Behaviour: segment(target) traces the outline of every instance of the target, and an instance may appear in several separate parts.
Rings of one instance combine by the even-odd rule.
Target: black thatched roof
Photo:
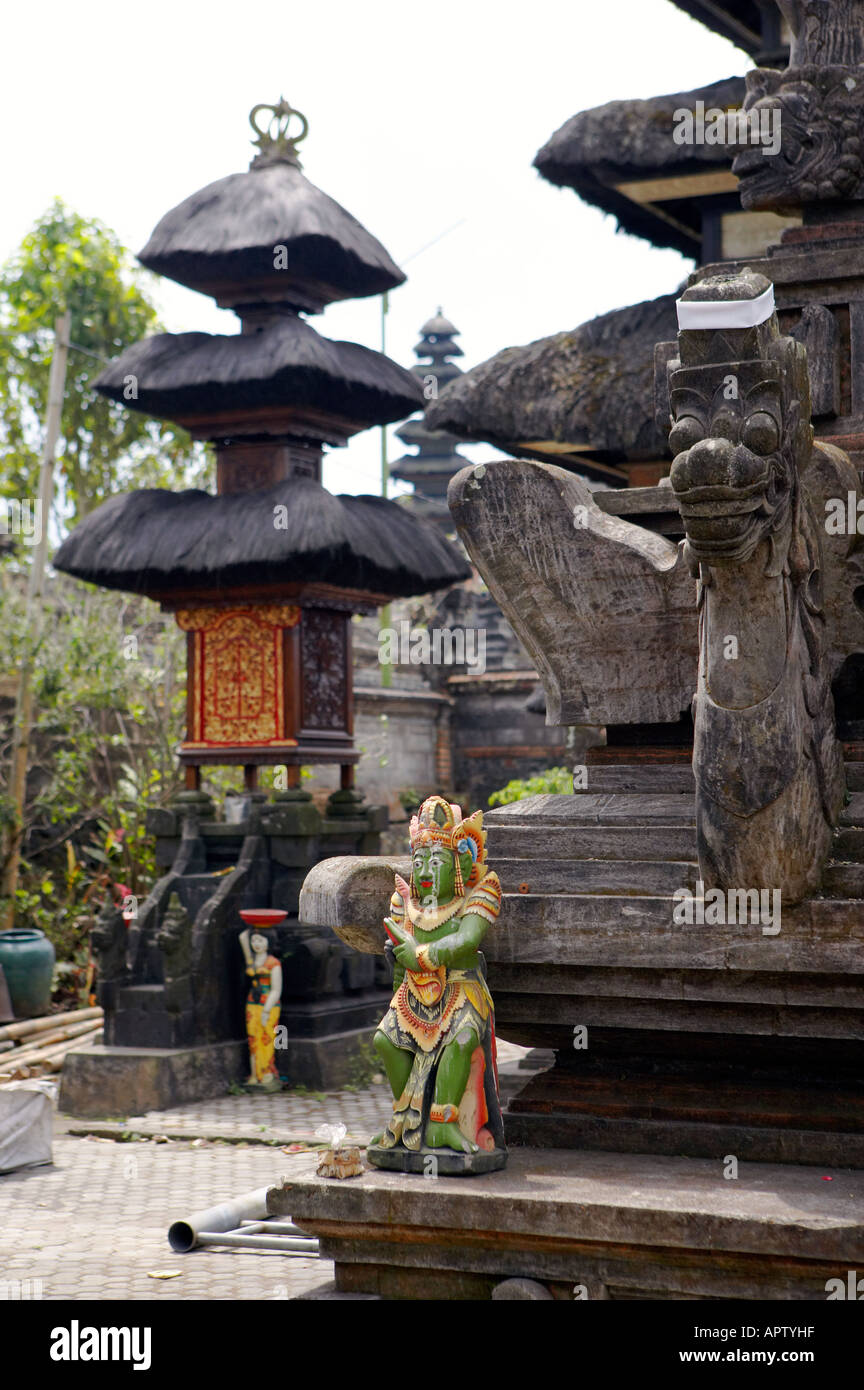
[[[160,220],[138,259],[151,270],[227,302],[255,302],[261,298],[286,298],[303,308],[318,309],[332,301],[381,293],[403,283],[406,278],[382,246],[349,212],[310,182],[296,165],[281,161],[220,179],[185,199]],[[286,268],[276,268],[276,247],[286,247]],[[254,291],[239,301],[234,289],[242,283]],[[299,292],[296,301],[286,288],[290,285]]]
[[[761,7],[757,0],[672,0],[677,7],[698,20],[713,31],[728,39],[753,56],[763,48]]]
[[[437,337],[446,337],[461,336],[460,330],[439,310],[421,326],[420,333],[424,335],[433,335]],[[451,351],[457,351],[461,354],[461,350],[454,345]]]
[[[508,348],[463,374],[426,407],[425,424],[430,428],[450,431],[461,438],[487,442],[509,453],[574,466],[591,476],[607,476],[591,467],[591,457],[609,464],[631,459],[663,457],[667,445],[654,424],[653,361],[655,343],[676,338],[675,294],[606,313],[569,332],[563,332],[522,347]]]
[[[226,595],[231,587],[282,584],[324,584],[391,597],[405,597],[435,590],[470,577],[470,566],[436,529],[412,517],[393,502],[373,496],[334,496],[312,479],[294,477],[267,490],[218,496],[198,490],[147,489],[113,497],[88,516],[62,544],[54,559],[55,568],[108,588],[146,594],[188,589]],[[278,505],[285,505],[284,528],[275,526]]]
[[[698,101],[703,101],[706,108],[739,108],[744,102],[745,78],[732,77],[698,89],[649,99],[616,101],[573,115],[536,154],[533,164],[550,183],[573,188],[584,200],[615,216],[625,230],[693,256],[694,236],[667,222],[618,186],[629,182],[674,177],[730,168],[735,152],[722,145],[674,143],[674,113],[680,109],[694,110]],[[672,201],[675,223],[691,223],[680,197]]]
[[[157,335],[133,345],[103,371],[96,383],[97,390],[115,401],[158,417],[175,420],[269,407],[289,407],[329,414],[354,423],[349,432],[401,419],[425,404],[422,387],[414,375],[380,353],[353,343],[326,339],[300,317],[290,315],[257,332],[223,336],[197,332]],[[137,381],[137,399],[126,400],[123,386],[131,374]]]

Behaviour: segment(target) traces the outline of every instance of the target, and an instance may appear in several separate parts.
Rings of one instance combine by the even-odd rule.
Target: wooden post
[[[26,603],[27,627],[30,638],[22,663],[16,701],[10,767],[9,786],[15,817],[8,841],[9,852],[0,894],[9,901],[0,929],[8,929],[15,925],[15,894],[18,882],[26,793],[26,780],[33,711],[32,677],[43,618],[43,591],[50,513],[53,498],[55,453],[60,431],[69,341],[70,315],[66,312],[55,321],[55,343],[52,358],[38,498],[40,533],[34,552],[28,583]]]
[[[340,768],[340,790],[353,790],[355,782],[355,766],[352,764],[343,764]]]
[[[257,791],[258,785],[258,767],[254,764],[246,764],[243,769],[244,777],[244,791],[251,793]]]

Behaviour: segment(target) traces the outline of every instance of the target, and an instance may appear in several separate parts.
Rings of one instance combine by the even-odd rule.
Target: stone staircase
[[[670,895],[683,886],[693,889],[698,878],[695,820],[695,784],[691,767],[674,763],[633,763],[589,766],[587,785],[574,793],[579,800],[564,808],[559,797],[532,798],[535,812],[529,820],[487,813],[488,855],[500,878],[505,895],[529,894],[543,864],[543,893],[653,897]],[[823,874],[822,899],[864,899],[864,748],[846,756],[848,804],[842,812],[831,857]]]
[[[501,918],[485,944],[500,1036],[510,1041],[555,1049],[556,1065],[533,1077],[509,1105],[508,1142],[802,1162],[864,1165],[864,1092],[860,1059],[864,1027],[864,747],[846,746],[849,795],[819,896],[781,913],[781,932],[766,936],[758,924],[674,925],[672,915],[676,888],[695,890],[698,878],[693,774],[687,764],[637,762],[590,765],[586,785],[573,796],[540,796],[487,813],[489,859],[501,877],[505,898]],[[588,1048],[574,1049],[574,1029],[587,1027]]]

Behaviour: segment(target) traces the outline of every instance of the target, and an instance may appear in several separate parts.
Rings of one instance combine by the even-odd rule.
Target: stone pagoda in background
[[[333,496],[320,484],[322,448],[344,445],[354,433],[402,418],[423,403],[417,378],[378,352],[321,337],[306,318],[333,301],[382,293],[405,280],[384,249],[349,213],[305,178],[296,151],[307,121],[282,100],[251,112],[258,150],[248,172],[229,175],[192,195],[163,217],[140,256],[142,264],[235,310],[239,334],[162,333],[132,346],[101,374],[97,389],[114,401],[180,425],[216,450],[217,491],[146,489],[111,498],[73,531],[55,556],[56,567],[81,579],[154,598],[187,635],[187,729],[178,751],[187,787],[173,807],[151,812],[158,862],[166,871],[127,929],[118,913],[108,910],[96,936],[107,1048],[63,1075],[66,1108],[85,1110],[93,1093],[105,1104],[105,1083],[84,1073],[101,1065],[142,1108],[220,1090],[237,1070],[243,1056],[243,969],[238,941],[240,909],[271,907],[290,914],[278,945],[286,969],[281,1020],[291,1040],[278,1059],[286,1077],[318,1087],[346,1079],[349,1053],[381,1011],[374,976],[295,925],[297,890],[308,867],[326,854],[370,852],[387,813],[364,805],[354,783],[351,618],[394,599],[445,587],[471,573],[466,561],[439,531],[382,497]],[[242,766],[246,795],[233,817],[222,815],[201,786],[202,767]],[[342,780],[322,816],[300,784],[301,764],[338,764]],[[270,801],[257,788],[258,769],[269,764],[284,767],[283,788]],[[166,1057],[137,1096],[144,1069],[136,1049],[182,1049]],[[269,127],[256,124],[260,112],[270,112]]]
[[[446,503],[447,488],[450,480],[468,461],[455,449],[459,436],[442,431],[431,430],[422,418],[409,420],[395,432],[406,446],[417,448],[417,454],[406,454],[391,465],[390,475],[397,480],[411,483],[416,491],[403,502],[416,514],[433,521],[448,533],[454,529]],[[422,326],[420,340],[413,350],[419,361],[411,370],[421,383],[426,400],[436,399],[439,392],[463,372],[452,359],[465,355],[455,340],[460,331],[443,315],[440,305],[436,314]]]

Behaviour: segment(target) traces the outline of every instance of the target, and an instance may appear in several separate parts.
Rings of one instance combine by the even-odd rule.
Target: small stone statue
[[[264,931],[259,928],[245,928],[240,935],[240,941],[246,963],[246,973],[250,981],[246,1007],[246,1025],[249,1045],[250,1071],[247,1087],[269,1092],[281,1090],[281,1083],[275,1061],[276,1029],[279,1021],[282,986],[282,968],[278,959],[270,953],[270,942]]]
[[[368,1145],[367,1161],[376,1167],[428,1174],[485,1173],[505,1166],[506,1154],[498,1093],[493,1003],[486,983],[481,941],[500,911],[501,893],[498,876],[486,868],[481,811],[463,819],[460,808],[435,795],[427,799],[410,822],[412,868],[410,885],[397,875],[390,916],[385,920],[394,966],[395,994],[373,1040],[394,1093],[394,1109],[386,1130]]]

